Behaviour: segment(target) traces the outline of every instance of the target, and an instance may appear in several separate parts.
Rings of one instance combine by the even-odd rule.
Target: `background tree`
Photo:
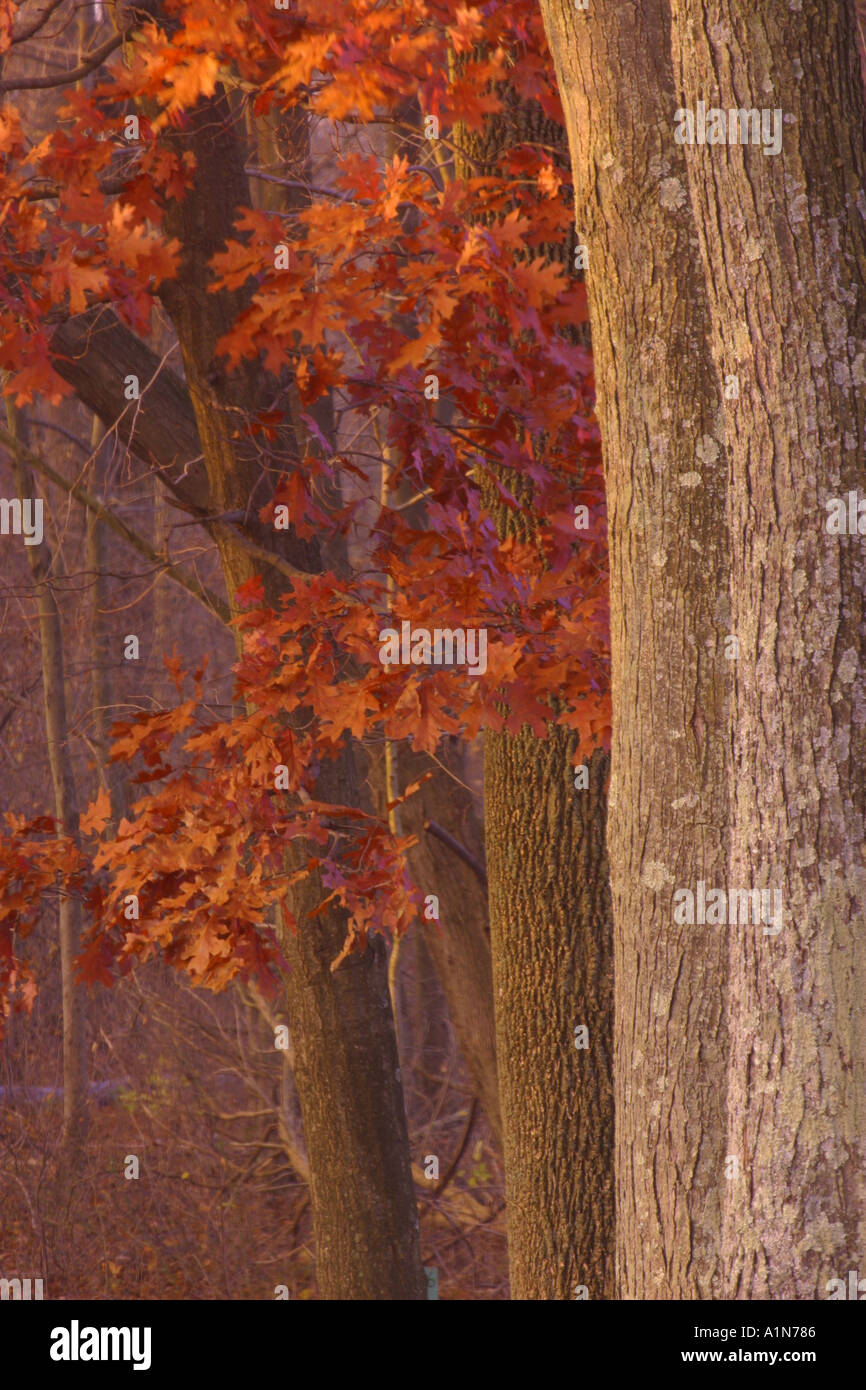
[[[34,585],[40,637],[45,736],[54,798],[54,809],[58,830],[75,846],[79,836],[79,796],[73,764],[70,756],[63,627],[51,577],[56,560],[43,538],[41,545],[27,547],[28,561]],[[78,894],[60,889],[58,906],[58,928],[62,995],[63,1129],[64,1162],[71,1166],[79,1162],[78,1145],[86,1118],[87,1063],[86,1058],[84,1001],[76,980],[76,962],[81,943],[82,915]],[[13,455],[13,468],[19,502],[36,497],[32,473],[20,455]],[[7,401],[7,418],[13,440],[20,441],[21,423],[15,407]]]
[[[491,932],[499,1078],[504,1124],[510,1272],[512,1298],[572,1299],[580,1286],[591,1298],[611,1298],[614,1290],[613,942],[605,832],[609,755],[557,723],[554,700],[542,738],[525,725],[517,734],[490,729],[485,738],[485,832],[491,876]],[[465,178],[499,178],[539,155],[553,156],[554,188],[568,168],[568,141],[552,90],[543,100],[527,98],[512,80],[493,89],[501,107],[476,130],[464,123],[455,130],[456,171]],[[516,488],[516,505],[504,500],[489,480],[484,495],[500,536],[532,542],[545,522],[526,516],[532,485]],[[603,495],[592,498],[592,517],[574,519],[580,545],[602,568],[606,562]],[[536,249],[570,275],[577,269],[574,228],[560,240]],[[587,342],[586,324],[565,325],[563,332],[576,346]],[[548,443],[543,432],[534,444],[535,459],[543,459]]]

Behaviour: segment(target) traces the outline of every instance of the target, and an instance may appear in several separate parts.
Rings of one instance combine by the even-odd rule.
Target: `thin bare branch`
[[[435,1195],[441,1194],[450,1180],[456,1169],[467,1143],[476,1117],[478,1105],[477,1097],[473,1096],[464,1128],[453,1157],[433,1189]]]
[[[108,56],[121,46],[123,40],[120,35],[115,35],[99,48],[84,62],[74,69],[54,76],[23,78],[0,82],[0,92],[55,88],[79,81],[100,66]]]
[[[228,624],[231,616],[228,606],[212,592],[153,548],[149,543],[83,487],[66,479],[42,458],[18,443],[7,430],[0,428],[0,442],[12,453],[74,497],[141,554],[156,565],[167,575],[184,588],[223,623]]]

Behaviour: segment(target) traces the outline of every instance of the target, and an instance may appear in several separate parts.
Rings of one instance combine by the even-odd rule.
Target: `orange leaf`
[[[81,818],[80,825],[82,832],[99,834],[111,817],[111,799],[108,791],[101,787],[96,797]]]
[[[86,262],[79,262],[74,260],[69,263],[67,276],[69,291],[69,302],[70,312],[74,314],[82,312],[87,306],[86,291],[90,290],[94,293],[100,293],[106,288],[108,281],[105,269]]]

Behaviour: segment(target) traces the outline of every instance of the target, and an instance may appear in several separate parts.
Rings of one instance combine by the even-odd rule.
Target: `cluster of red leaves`
[[[6,830],[0,833],[0,1038],[3,1032],[3,1020],[13,1010],[30,1012],[38,986],[32,968],[18,953],[16,938],[26,938],[39,922],[45,897],[64,893],[83,894],[85,866],[73,841],[57,832],[54,820],[49,817],[38,817],[28,821],[11,813],[6,813]]]
[[[292,582],[277,613],[249,585],[237,695],[250,712],[243,720],[214,721],[195,695],[174,710],[119,728],[114,757],[144,760],[147,792],[113,838],[104,834],[109,808],[100,800],[82,825],[93,920],[81,963],[86,977],[107,980],[114,965],[159,949],[198,981],[218,987],[240,971],[265,976],[280,954],[269,920],[294,930],[286,889],[313,872],[348,913],[350,939],[362,944],[369,929],[401,932],[420,907],[405,868],[406,843],[358,809],[317,801],[316,774],[348,736],[385,735],[433,752],[443,735],[528,724],[540,735],[553,716],[579,730],[582,755],[609,737],[608,634],[604,499],[590,357],[561,331],[586,317],[584,290],[539,250],[568,238],[571,224],[566,174],[550,151],[528,146],[512,149],[500,177],[443,181],[437,169],[353,153],[342,158],[331,191],[287,219],[248,209],[238,218],[236,238],[213,260],[214,290],[254,284],[251,302],[219,347],[231,364],[252,356],[274,372],[291,362],[305,408],[329,391],[361,417],[381,418],[390,467],[388,502],[370,498],[368,474],[324,437],[309,414],[310,453],[289,468],[263,520],[283,501],[300,536],[348,530],[376,503],[371,564],[348,580],[327,573]],[[333,120],[379,120],[412,97],[448,131],[457,120],[476,127],[499,108],[498,79],[560,116],[537,7],[528,0],[479,7],[405,0],[300,0],[285,12],[262,0],[214,7],[204,0],[176,0],[171,33],[149,24],[136,43],[131,64],[94,92],[70,97],[59,129],[28,151],[14,110],[0,117],[3,204],[0,251],[0,359],[20,400],[63,393],[48,359],[45,316],[105,298],[136,328],[145,329],[153,290],[176,269],[178,248],[159,231],[164,198],[181,196],[190,168],[160,145],[159,131],[229,76],[249,94],[257,113],[298,105]],[[10,935],[58,872],[62,859],[46,850],[43,825],[17,828],[5,840],[18,876],[0,878],[0,960],[19,981]],[[407,618],[414,627],[486,630],[487,671],[381,664],[377,634]],[[118,102],[145,96],[156,104],[121,203],[99,192],[99,182],[121,145]],[[482,499],[491,495],[520,514],[530,541],[502,540]],[[25,194],[34,177],[62,184],[58,214],[49,218]],[[322,485],[351,474],[354,495],[340,511],[322,506]],[[414,524],[393,494],[406,485],[425,499],[424,524]],[[428,374],[435,373],[446,412],[424,396]],[[274,249],[291,240],[291,267],[275,269]],[[307,847],[298,868],[287,869],[289,845]],[[585,504],[590,525],[576,532],[573,512]],[[287,768],[286,785],[275,791],[275,767]],[[303,733],[286,721],[303,708]],[[252,425],[267,436],[274,420]]]
[[[120,147],[127,148],[118,133],[119,122],[101,113],[84,93],[70,93],[65,107],[69,120],[31,149],[27,144],[19,114],[12,106],[0,111],[0,364],[11,376],[5,394],[14,394],[18,404],[30,402],[37,393],[56,403],[71,390],[51,365],[48,344],[59,315],[82,312],[91,302],[110,301],[137,331],[148,332],[154,288],[177,270],[178,242],[164,238],[158,228],[162,210],[154,200],[159,186],[168,191],[180,161],[160,151],[151,151],[142,157],[142,175],[151,185],[148,196],[121,201],[100,191],[99,184]],[[47,212],[43,201],[27,196],[47,184],[59,190],[57,211]]]

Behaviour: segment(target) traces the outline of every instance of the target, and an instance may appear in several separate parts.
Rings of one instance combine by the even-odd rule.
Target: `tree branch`
[[[435,822],[426,820],[423,827],[428,833],[438,839],[449,848],[471,868],[486,888],[488,882],[487,873],[483,864],[453,836],[446,830]]]
[[[123,40],[120,35],[115,35],[92,54],[90,58],[76,68],[54,77],[24,78],[0,82],[0,93],[14,91],[54,88],[78,81],[99,67],[109,55],[121,46]]]
[[[29,26],[13,34],[11,40],[11,47],[27,41],[40,31],[51,16],[62,4],[64,0],[52,0],[45,10],[41,12]]]
[[[58,198],[64,190],[64,185],[51,179],[37,179],[27,189],[24,196],[29,201],[37,201]],[[137,170],[132,170],[127,174],[108,177],[98,182],[99,191],[108,196],[118,195],[124,192],[136,175]]]
[[[22,445],[5,429],[0,426],[0,442],[12,453],[59,486],[92,512],[105,524],[117,533],[133,548],[159,568],[194,597],[226,625],[230,620],[231,614],[227,605],[208,589],[162,555],[107,507],[79,484],[69,481],[37,455]]]
[[[20,43],[25,43],[44,27],[56,10],[60,10],[63,0],[51,0],[50,4],[35,18],[29,28],[19,29],[18,33],[13,33],[11,40],[11,46]]]
[[[99,305],[59,322],[49,342],[53,367],[72,387],[80,401],[142,461],[160,471],[160,478],[183,506],[207,511],[210,503],[210,490],[202,458],[202,447],[186,384],[106,305]],[[140,384],[140,399],[132,403],[125,398],[125,379],[134,375]]]
[[[465,1149],[477,1112],[478,1098],[473,1095],[464,1129],[454,1154],[447,1168],[433,1188],[434,1195],[441,1194],[455,1171],[458,1163]]]
[[[283,178],[253,167],[245,167],[244,172],[247,176],[284,187],[300,189],[312,194],[330,197],[343,202],[356,202],[362,205],[372,205],[373,199],[353,199],[351,195],[335,190],[320,187],[301,180]]]
[[[186,384],[104,304],[63,321],[54,332],[50,345],[54,370],[72,385],[79,399],[140,458],[159,471],[159,475],[183,509],[216,536],[227,538],[264,564],[291,578],[307,578],[309,573],[258,543],[233,525],[209,519],[214,510],[197,427]],[[125,376],[135,375],[140,383],[140,399],[123,407]]]

